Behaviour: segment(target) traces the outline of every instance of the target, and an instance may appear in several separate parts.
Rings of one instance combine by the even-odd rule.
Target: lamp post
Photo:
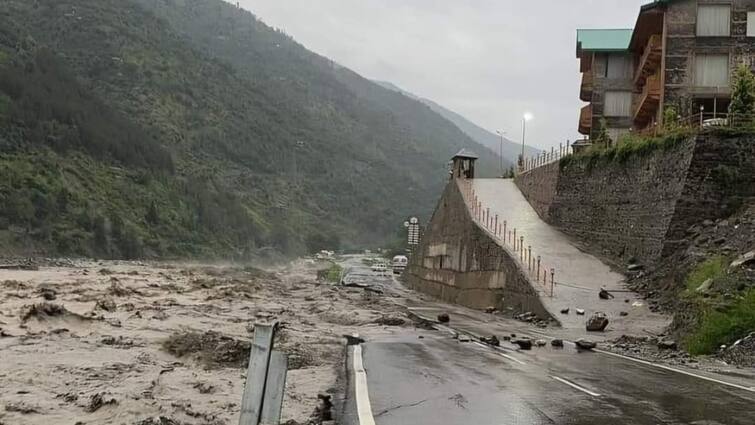
[[[528,112],[524,112],[522,119],[522,150],[519,162],[520,170],[523,169],[524,161],[525,150],[526,130],[526,123],[534,118],[532,114]]]
[[[504,175],[503,164],[503,150],[504,136],[506,132],[502,130],[497,130],[496,132],[500,137],[500,148],[499,152],[500,164],[500,169],[501,177],[505,176]]]

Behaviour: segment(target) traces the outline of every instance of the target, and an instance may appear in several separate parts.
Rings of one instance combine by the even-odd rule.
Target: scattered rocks
[[[497,312],[498,311],[496,307],[490,306],[485,309],[485,312],[489,314],[493,314]]]
[[[576,309],[576,314],[579,315],[585,315],[585,310],[583,309]]]
[[[535,343],[536,346],[541,347],[546,346],[547,344],[547,342],[543,339],[538,339]]]
[[[66,316],[75,317],[82,319],[86,319],[85,317],[71,312],[61,305],[49,303],[41,303],[24,307],[21,316],[21,321],[26,322],[34,318],[38,320],[47,320],[56,317]]]
[[[98,393],[93,395],[92,396],[88,404],[85,409],[87,412],[92,413],[98,410],[103,406],[117,404],[117,402],[115,398],[105,396],[104,393]]]
[[[163,349],[168,352],[180,358],[191,354],[198,360],[210,367],[233,367],[244,368],[248,363],[251,343],[226,336],[216,332],[209,331],[203,333],[193,332],[175,333],[163,342]]]
[[[36,406],[30,405],[22,402],[20,403],[10,403],[5,405],[5,412],[15,412],[26,415],[27,414],[40,413],[40,408]]]
[[[533,345],[532,340],[531,340],[527,338],[520,338],[522,339],[511,340],[512,343],[517,345],[520,349],[525,350],[531,350],[531,349]]]
[[[658,348],[664,350],[676,350],[677,348],[677,344],[675,341],[671,340],[662,340],[657,343]]]
[[[349,346],[362,344],[366,341],[358,335],[357,334],[351,335],[344,334],[343,337],[346,338],[348,347]]]
[[[376,319],[374,323],[384,326],[402,326],[406,324],[406,320],[402,318],[393,316],[383,316],[382,318]]]
[[[609,320],[606,314],[601,312],[596,312],[590,317],[586,323],[586,330],[592,332],[601,332],[605,330],[609,323]]]
[[[627,271],[633,272],[638,271],[640,271],[644,269],[644,266],[639,264],[629,264],[627,267]]]
[[[565,309],[561,309],[560,312],[562,314],[568,315],[570,311],[570,308],[563,308]]]
[[[597,347],[597,343],[584,339],[580,338],[582,339],[578,339],[575,343],[577,347],[582,349],[585,350],[591,350]]]
[[[446,323],[450,322],[450,318],[449,314],[445,313],[442,313],[437,316],[437,318],[438,322],[442,323]]]
[[[312,418],[316,423],[321,423],[324,421],[329,421],[333,420],[333,415],[332,411],[333,407],[332,399],[331,395],[327,394],[318,394],[318,404],[313,413]]]
[[[39,291],[40,296],[47,301],[52,301],[56,299],[57,297],[57,293],[54,289],[50,288],[41,288]]]
[[[471,338],[468,335],[464,334],[457,334],[457,340],[462,343],[471,342]]]
[[[609,300],[615,298],[614,295],[607,291],[606,289],[602,288],[601,288],[599,292],[599,298],[605,300]]]
[[[193,388],[198,390],[197,391],[201,394],[210,394],[215,393],[216,389],[213,385],[206,383],[202,382],[198,382],[193,385]]]
[[[130,338],[125,338],[122,336],[115,337],[113,336],[107,335],[102,338],[100,342],[104,345],[113,346],[121,348],[130,348],[135,345],[134,341]]]
[[[109,312],[115,312],[117,309],[116,303],[113,300],[109,299],[101,299],[96,302],[95,306],[95,310],[101,310]]]
[[[482,337],[481,336],[480,341],[486,344],[493,346],[500,346],[500,340],[494,335],[492,335],[488,337]]]
[[[561,348],[565,345],[564,344],[563,340],[559,339],[554,339],[551,342],[552,347]]]
[[[621,311],[620,314],[621,317],[625,317],[629,315],[629,313],[625,311]]]

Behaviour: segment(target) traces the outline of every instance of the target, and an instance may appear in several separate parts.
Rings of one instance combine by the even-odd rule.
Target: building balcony
[[[592,105],[587,105],[581,109],[579,124],[578,130],[580,134],[585,135],[590,135],[591,131],[592,123]]]
[[[641,127],[651,122],[655,116],[660,103],[661,95],[661,77],[657,74],[646,78],[642,92],[636,95],[634,100],[633,109],[634,113],[633,117],[635,124]]]
[[[592,100],[593,88],[593,74],[591,70],[582,74],[582,79],[580,93],[580,100],[587,102],[589,102]]]
[[[662,59],[663,53],[662,39],[661,35],[657,34],[650,37],[644,49],[635,72],[634,81],[635,85],[640,85],[644,84],[644,80],[655,73],[660,67]]]

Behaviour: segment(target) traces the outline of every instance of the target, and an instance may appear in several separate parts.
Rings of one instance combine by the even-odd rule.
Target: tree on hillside
[[[730,114],[743,115],[752,115],[755,110],[755,77],[749,67],[744,64],[740,64],[735,73],[734,84],[732,91],[732,97],[729,109]]]

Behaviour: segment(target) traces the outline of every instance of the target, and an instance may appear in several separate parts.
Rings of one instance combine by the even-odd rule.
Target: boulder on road
[[[565,309],[561,309],[560,312],[562,314],[569,314],[570,310],[570,308],[563,308]]]
[[[586,323],[586,330],[592,332],[601,332],[605,330],[609,323],[608,317],[605,313],[597,312],[591,316]]]
[[[595,342],[583,339],[578,339],[575,343],[577,347],[586,350],[590,350],[594,349],[597,345]]]
[[[659,349],[668,350],[676,350],[677,348],[677,344],[675,341],[671,340],[660,340],[657,345]]]
[[[579,315],[585,315],[585,310],[583,309],[576,309],[576,314]]]
[[[442,313],[437,316],[437,318],[438,322],[443,323],[448,323],[450,320],[450,316],[446,313]]]
[[[536,341],[536,345],[539,347],[542,347],[546,345],[548,343],[545,340],[541,339],[540,339]]]
[[[522,338],[520,339],[512,340],[512,343],[518,345],[520,349],[525,350],[529,350],[531,349],[533,344],[531,339],[526,338]]]
[[[553,347],[561,348],[565,345],[564,344],[563,340],[559,339],[554,339],[550,342]]]
[[[493,346],[500,346],[500,340],[494,335],[492,335],[488,337],[482,337],[481,336],[480,341],[486,344]]]

